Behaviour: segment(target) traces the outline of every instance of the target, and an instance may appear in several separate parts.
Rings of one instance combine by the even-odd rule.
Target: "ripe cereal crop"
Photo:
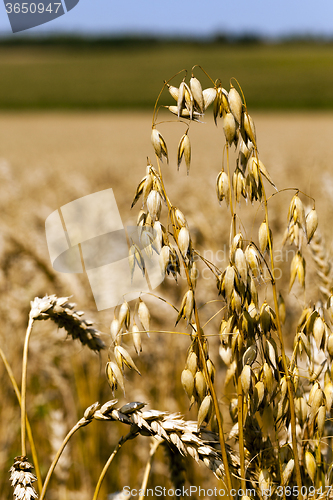
[[[202,485],[216,485],[226,498],[247,498],[249,490],[261,499],[294,497],[333,498],[332,432],[333,398],[333,300],[330,256],[321,231],[314,198],[303,187],[283,186],[261,154],[260,136],[242,88],[236,79],[212,79],[200,66],[194,66],[190,72],[182,71],[164,83],[154,106],[151,127],[147,121],[148,152],[141,177],[136,166],[129,177],[124,166],[119,176],[120,189],[132,190],[131,210],[142,238],[154,232],[153,242],[146,240],[145,257],[139,247],[129,241],[130,274],[146,274],[145,258],[157,255],[164,282],[160,287],[129,302],[125,296],[109,316],[101,315],[97,324],[88,320],[64,291],[72,284],[78,295],[85,285],[84,277],[68,279],[66,285],[29,241],[6,227],[7,273],[12,270],[11,256],[16,251],[33,277],[32,290],[52,289],[31,300],[25,337],[15,349],[7,340],[0,346],[5,392],[3,403],[13,420],[20,413],[20,425],[12,430],[11,454],[16,447],[9,473],[14,499],[70,498],[78,496],[95,500],[108,494],[120,499],[125,486],[141,490],[140,499],[150,485],[168,484],[177,489],[200,480]],[[81,192],[70,172],[62,182],[72,197]],[[200,184],[190,182],[197,172],[196,152],[200,147],[203,172]],[[213,122],[204,143],[199,128]],[[183,181],[170,187],[170,179],[177,179],[172,171]],[[15,294],[11,292],[9,305],[15,310]],[[188,199],[180,192],[188,182]],[[108,184],[107,174],[95,188]],[[66,331],[66,350],[63,339],[55,336]],[[133,142],[130,129],[124,144]],[[11,323],[22,328],[21,318]],[[87,297],[81,299],[92,309]],[[131,469],[135,460],[141,467]],[[73,348],[74,362],[68,352]]]

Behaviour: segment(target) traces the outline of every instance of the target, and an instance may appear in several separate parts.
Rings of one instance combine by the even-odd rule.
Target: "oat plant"
[[[191,405],[197,405],[197,428],[206,427],[211,422],[218,436],[227,497],[235,486],[239,496],[246,496],[246,489],[250,484],[259,496],[293,497],[332,495],[332,427],[331,423],[333,391],[332,380],[332,295],[328,264],[317,230],[318,222],[314,201],[296,189],[290,189],[290,205],[286,217],[286,230],[283,244],[294,247],[294,255],[290,265],[290,291],[297,279],[300,290],[305,290],[305,259],[312,255],[322,284],[316,301],[308,304],[302,291],[303,310],[293,333],[283,328],[286,315],[286,305],[277,285],[272,230],[270,226],[269,206],[272,198],[280,193],[260,157],[254,122],[248,111],[244,94],[236,79],[231,79],[229,91],[224,88],[220,80],[212,80],[200,67],[194,67],[188,80],[186,70],[165,82],[154,109],[151,137],[156,165],[149,158],[145,176],[138,185],[132,206],[140,200],[143,204],[137,220],[142,234],[151,227],[156,231],[158,243],[155,249],[159,254],[162,271],[182,280],[184,295],[178,309],[176,324],[181,321],[188,329],[191,339],[181,380]],[[191,162],[190,130],[194,122],[202,122],[206,109],[213,104],[213,118],[217,126],[221,119],[225,142],[217,145],[222,157],[222,170],[217,174],[216,187],[218,200],[225,208],[220,217],[225,217],[225,210],[229,211],[231,224],[228,266],[220,269],[197,251],[185,216],[169,197],[163,175],[169,161],[167,141],[160,131],[164,120],[156,121],[165,107],[184,127],[176,155],[178,170],[184,162],[189,175]],[[230,394],[230,414],[234,425],[228,437],[214,382],[215,369],[210,357],[208,341],[201,323],[196,293],[199,262],[210,270],[216,281],[217,295],[222,297],[224,305],[220,310],[220,355],[227,367],[224,379],[225,394]],[[249,239],[237,211],[243,202],[257,217],[262,207],[263,217],[258,229],[258,237],[253,241]],[[229,447],[226,442],[228,438],[233,442],[238,465],[235,473]],[[173,105],[163,105],[161,99],[168,92],[174,100]],[[205,90],[196,75],[200,72],[209,85]],[[142,257],[133,262],[133,267],[143,261]],[[183,77],[180,83],[174,84],[181,73]],[[305,211],[304,201],[312,206]],[[289,339],[289,351],[287,356],[286,339]],[[231,152],[236,162],[231,165]]]
[[[61,455],[74,433],[94,421],[119,422],[128,427],[128,434],[121,438],[105,464],[95,488],[93,500],[97,500],[104,477],[112,472],[113,460],[124,444],[140,435],[152,438],[153,443],[142,481],[142,499],[148,483],[156,449],[164,443],[175,457],[189,457],[205,466],[217,477],[226,498],[247,498],[255,495],[264,500],[270,498],[333,498],[332,434],[333,372],[333,299],[329,260],[319,232],[314,200],[296,188],[281,190],[290,195],[289,209],[285,210],[285,232],[282,244],[291,246],[293,254],[290,264],[289,289],[297,297],[302,309],[297,320],[286,322],[286,316],[295,318],[297,311],[289,311],[278,285],[274,255],[276,237],[271,226],[270,206],[275,197],[281,195],[260,156],[254,121],[249,113],[242,87],[232,78],[227,91],[220,80],[213,80],[200,66],[194,66],[188,79],[187,71],[182,71],[164,83],[154,107],[151,134],[154,158],[148,158],[145,174],[135,192],[132,207],[141,205],[137,220],[141,246],[129,241],[129,265],[133,277],[138,273],[147,276],[146,259],[158,256],[162,275],[183,291],[179,304],[168,300],[171,323],[163,329],[176,336],[176,325],[186,333],[183,356],[184,366],[180,381],[190,405],[196,412],[196,420],[187,420],[179,414],[172,414],[163,409],[146,408],[146,402],[130,402],[120,406],[117,399],[91,405],[68,433],[55,456],[44,481],[39,476],[39,499],[46,499],[49,482]],[[34,321],[49,319],[66,329],[69,335],[96,352],[108,347],[105,374],[113,395],[125,394],[125,371],[129,369],[140,374],[139,364],[122,340],[131,338],[137,355],[142,351],[142,335],[153,333],[151,314],[143,296],[133,303],[125,300],[115,308],[110,328],[109,347],[103,343],[98,332],[67,299],[47,296],[32,302],[23,355],[21,390],[15,389],[21,406],[21,455],[16,457],[10,473],[15,499],[26,500],[38,497],[34,484],[37,479],[27,455],[26,442],[27,429],[32,454],[35,446],[26,414],[28,347]],[[223,269],[210,261],[198,250],[179,200],[171,200],[165,180],[165,169],[185,167],[188,175],[191,167],[191,129],[212,118],[220,129],[220,136],[216,146],[216,154],[223,162],[217,168],[216,191],[222,218],[230,218],[228,261]],[[205,305],[198,301],[202,269],[209,269],[218,307],[213,317],[219,324],[215,332],[224,369],[216,369],[202,317]],[[176,152],[169,149],[162,131],[163,123],[171,121],[183,129]],[[312,262],[318,274],[318,286],[307,299],[306,261]],[[257,236],[249,240],[252,229],[244,226],[240,214],[243,204],[257,223]],[[175,484],[184,484],[184,479],[174,472],[182,467],[170,465]],[[15,385],[7,360],[1,351],[8,373]],[[36,474],[41,475],[33,453]],[[198,76],[208,87],[203,88]]]

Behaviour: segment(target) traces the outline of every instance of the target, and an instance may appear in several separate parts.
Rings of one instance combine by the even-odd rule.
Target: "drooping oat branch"
[[[273,296],[276,318],[277,329],[280,343],[283,369],[286,377],[290,409],[290,419],[292,443],[296,476],[296,480],[299,492],[298,495],[299,500],[301,500],[302,496],[301,494],[302,482],[299,457],[298,455],[297,440],[296,417],[294,401],[295,396],[293,384],[289,372],[286,356],[282,332],[281,321],[279,311],[277,292],[276,286],[274,261],[273,252],[273,245],[268,223],[268,208],[267,199],[264,187],[263,185],[262,188],[265,209],[266,223],[268,228],[267,235],[267,239],[271,265],[271,271],[272,277],[271,281]],[[262,183],[262,173],[259,167],[259,177]],[[255,147],[257,162],[259,163],[257,148]]]
[[[229,469],[228,456],[224,439],[223,425],[222,416],[219,408],[217,395],[207,367],[206,359],[203,348],[204,337],[203,332],[200,326],[200,321],[195,296],[194,288],[185,257],[188,248],[184,251],[180,242],[179,235],[182,229],[188,232],[185,222],[185,226],[178,231],[173,224],[174,238],[183,262],[183,266],[189,288],[188,293],[193,297],[193,306],[190,315],[194,312],[199,350],[199,356],[204,376],[211,398],[216,415],[219,432],[219,439],[221,447],[222,458],[225,469],[226,482],[228,488],[227,497],[232,488],[231,475]],[[168,214],[171,220],[175,209],[168,198],[164,184],[160,161],[163,154],[168,160],[168,155],[165,142],[161,135],[153,127],[153,133],[158,134],[157,138],[152,136],[152,142],[154,147],[159,173],[160,189],[162,195],[166,202],[168,209]],[[188,239],[190,238],[188,233]]]

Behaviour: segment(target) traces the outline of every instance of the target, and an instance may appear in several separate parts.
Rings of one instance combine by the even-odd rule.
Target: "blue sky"
[[[195,0],[188,1],[174,0],[161,1],[143,0],[80,0],[77,6],[65,15],[44,25],[23,32],[30,35],[49,34],[56,32],[102,34],[135,33],[208,36],[219,32],[238,33],[246,32],[269,36],[277,36],[295,34],[307,34],[333,36],[333,0],[302,0],[281,0],[277,1],[263,0],[240,0],[226,2],[222,0],[201,1]],[[17,34],[12,34],[4,5],[0,0],[0,35],[20,36]]]

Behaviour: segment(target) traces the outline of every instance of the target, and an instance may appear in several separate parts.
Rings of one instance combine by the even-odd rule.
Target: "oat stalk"
[[[229,181],[229,203],[231,216],[233,231],[233,235],[235,238],[236,234],[236,214],[234,211],[233,205],[232,186],[232,179],[230,173],[229,151],[229,145],[227,144],[224,146],[226,147],[227,157],[227,169]],[[236,204],[236,199],[235,201],[235,206]]]
[[[246,482],[245,478],[246,474],[245,465],[245,455],[244,434],[243,430],[244,418],[244,396],[240,376],[242,368],[241,365],[241,355],[239,355],[237,361],[237,377],[238,381],[237,384],[238,410],[238,418],[239,440],[239,447],[240,469],[241,483],[241,487],[245,492],[246,486]],[[233,205],[232,186],[232,181],[230,173],[229,148],[229,145],[230,144],[226,143],[227,163],[227,170],[229,181],[229,202],[231,218],[232,222],[233,234],[234,239],[236,235],[236,213],[233,207],[236,206],[236,195],[234,192],[234,203]],[[242,332],[239,333],[243,338]]]
[[[286,358],[285,350],[280,318],[276,286],[274,260],[272,243],[270,231],[267,231],[269,252],[271,265],[271,281],[276,318],[277,329],[281,348],[281,352],[283,367],[287,383],[288,395],[290,407],[290,417],[292,444],[295,464],[297,487],[298,485],[298,496],[299,500],[302,500],[301,488],[302,490],[302,479],[301,475],[297,444],[296,427],[296,421],[294,399],[295,398],[292,382],[290,376]],[[267,225],[269,220],[268,215],[268,205],[264,186],[262,187],[265,211],[265,214]],[[259,168],[259,175],[262,182],[262,175]],[[256,155],[258,161],[258,153],[256,148]]]
[[[193,294],[193,309],[195,317],[199,350],[201,364],[204,372],[204,376],[211,395],[219,429],[219,439],[221,447],[222,459],[224,463],[227,487],[227,495],[229,498],[229,492],[231,491],[232,487],[231,475],[229,469],[229,465],[228,454],[226,450],[226,445],[224,437],[222,416],[220,411],[217,397],[214,385],[209,375],[205,356],[202,345],[203,339],[202,329],[200,327],[200,322],[198,310],[195,299],[195,293],[188,269],[183,255],[179,248],[177,239],[175,239],[180,254],[182,259],[188,285]],[[172,206],[166,192],[164,185],[162,173],[158,156],[156,156],[161,184],[161,188],[167,203],[169,215],[171,213]]]

